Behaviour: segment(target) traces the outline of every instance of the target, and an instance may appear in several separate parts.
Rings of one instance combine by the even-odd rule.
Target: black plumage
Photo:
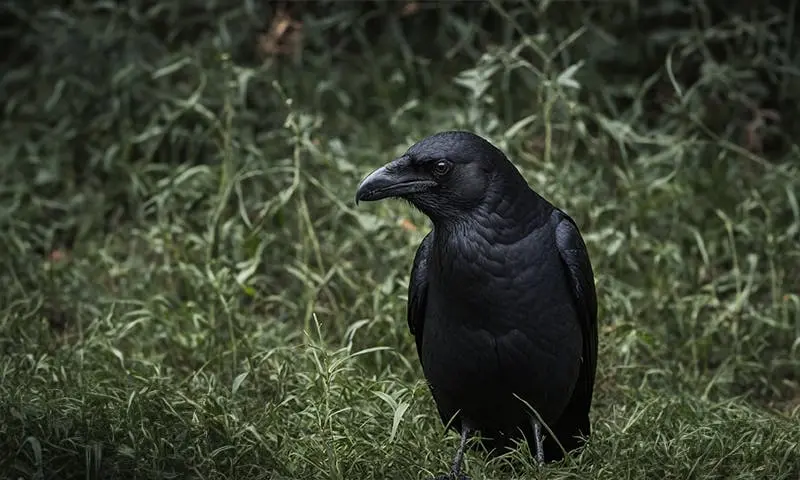
[[[498,453],[524,436],[540,461],[552,461],[564,458],[559,443],[568,452],[580,447],[590,432],[589,417],[597,360],[597,305],[592,266],[583,240],[573,219],[532,190],[504,153],[482,138],[469,132],[442,132],[416,143],[401,157],[370,174],[358,187],[357,202],[397,197],[406,199],[433,220],[433,229],[422,242],[414,258],[408,293],[407,325],[414,336],[422,367],[443,422],[463,434],[453,467],[453,476],[459,476],[465,441],[473,432],[479,431],[482,445]],[[540,417],[557,439],[539,422]],[[536,410],[538,417],[520,399]]]

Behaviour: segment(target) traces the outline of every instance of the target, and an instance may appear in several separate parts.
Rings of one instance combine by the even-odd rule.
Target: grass
[[[446,472],[458,439],[442,430],[404,321],[407,278],[413,253],[429,227],[424,217],[401,202],[353,206],[354,189],[363,175],[432,132],[460,128],[478,131],[506,150],[535,189],[574,216],[585,235],[596,273],[600,305],[600,352],[591,441],[582,454],[557,465],[533,466],[525,448],[495,461],[469,453],[466,466],[472,478],[674,478],[799,479],[800,473],[800,151],[793,116],[799,97],[793,2],[784,12],[768,8],[710,21],[712,8],[687,7],[690,27],[651,31],[638,48],[616,16],[621,6],[576,7],[574,19],[531,4],[486,4],[464,14],[426,5],[404,17],[388,17],[392,5],[300,12],[303,45],[285,32],[256,39],[254,32],[269,31],[269,7],[231,1],[194,12],[175,5],[114,7],[84,3],[53,9],[16,10],[18,50],[34,55],[31,63],[16,63],[0,85],[7,96],[0,154],[0,255],[5,273],[0,280],[0,478],[415,479]],[[659,14],[640,8],[641,22]]]

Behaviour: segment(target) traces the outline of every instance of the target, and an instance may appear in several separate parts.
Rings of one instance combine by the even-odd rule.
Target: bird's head
[[[486,140],[470,132],[455,131],[438,133],[424,139],[410,147],[405,154],[369,174],[360,184],[356,193],[356,201],[373,201],[393,197],[405,199],[433,220],[461,217],[483,203],[499,178],[522,177],[501,151]],[[514,172],[510,175],[497,175],[510,169]]]

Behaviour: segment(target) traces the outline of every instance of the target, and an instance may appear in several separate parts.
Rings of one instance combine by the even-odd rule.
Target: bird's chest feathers
[[[511,244],[503,244],[490,242],[480,235],[464,235],[438,244],[432,253],[433,267],[429,287],[448,307],[448,317],[459,318],[468,323],[473,321],[486,322],[499,326],[503,323],[521,319],[511,318],[532,310],[538,296],[531,293],[541,289],[542,269],[548,269],[548,258],[535,248],[532,242],[524,240]]]

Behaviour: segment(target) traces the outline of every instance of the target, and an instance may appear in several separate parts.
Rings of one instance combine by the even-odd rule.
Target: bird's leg
[[[460,474],[462,466],[466,444],[468,438],[472,430],[462,421],[461,437],[459,446],[454,458],[451,471],[451,477],[456,480],[460,479]]]
[[[535,445],[536,449],[536,459],[539,464],[544,464],[544,454],[542,432],[542,426],[540,421],[536,418],[532,418],[531,420],[534,432]]]

